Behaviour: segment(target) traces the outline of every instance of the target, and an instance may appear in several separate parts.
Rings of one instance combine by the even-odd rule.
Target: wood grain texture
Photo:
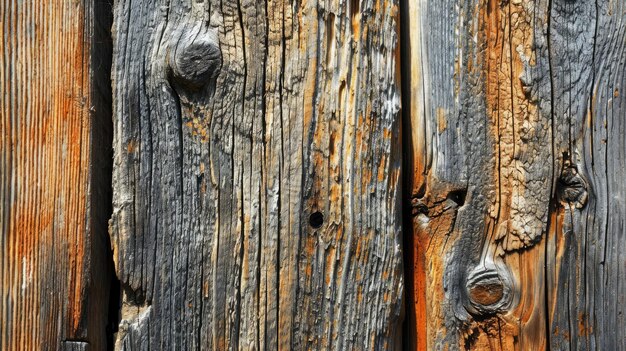
[[[423,1],[407,1],[403,70],[408,71],[404,100],[406,115],[408,176],[413,223],[410,242],[413,273],[408,294],[413,348],[420,350],[448,349],[483,350],[595,349],[618,350],[626,348],[624,308],[626,271],[623,203],[624,151],[623,114],[624,54],[626,6],[621,2],[603,0]]]
[[[400,175],[401,161],[398,20],[397,1],[253,1],[119,0],[114,7],[114,210],[110,225],[117,270],[124,292],[116,350],[170,349],[278,349],[285,350],[316,349],[352,350],[389,349],[399,348],[403,284],[401,238]]]
[[[101,1],[63,2],[0,1],[0,136],[1,148],[0,181],[0,212],[1,235],[0,252],[1,290],[0,315],[0,350],[101,350],[106,348],[106,330],[109,274],[112,267],[108,266],[106,224],[110,199],[109,152],[105,144],[110,144],[110,94],[107,64],[111,60],[107,42],[109,5]]]

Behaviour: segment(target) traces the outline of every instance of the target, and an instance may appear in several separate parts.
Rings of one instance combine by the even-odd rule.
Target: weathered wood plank
[[[549,302],[551,346],[584,350],[605,349],[617,350],[626,349],[626,320],[625,316],[626,286],[622,283],[626,275],[626,260],[623,253],[626,246],[625,230],[623,224],[626,214],[624,203],[625,149],[624,116],[626,112],[626,105],[622,91],[626,82],[625,71],[626,3],[613,1],[583,2],[555,1],[552,7],[550,38],[552,44],[550,48],[554,96],[555,116],[562,131],[559,152],[568,157],[561,169],[560,184],[567,190],[559,192],[559,208],[555,214],[555,231],[548,250],[550,282],[554,288],[548,298]]]
[[[421,1],[407,2],[408,22],[404,67],[409,69],[406,97],[409,161],[413,224],[412,249],[413,274],[408,296],[416,349],[494,349],[498,350],[559,349],[624,349],[626,341],[622,302],[626,297],[624,262],[624,241],[622,188],[624,135],[619,116],[624,115],[620,91],[623,82],[624,4],[612,1],[455,1]]]
[[[118,274],[124,293],[117,349],[338,349],[391,349],[398,346],[403,291],[400,201],[400,154],[398,10],[396,1],[247,1],[123,0],[115,3],[114,46],[114,210],[110,228]]]
[[[2,228],[0,248],[1,293],[0,312],[0,350],[62,350],[66,349],[105,350],[109,280],[112,269],[108,256],[107,219],[110,212],[110,125],[110,42],[107,38],[110,24],[110,4],[102,1],[64,2],[0,1],[0,149],[0,224]]]

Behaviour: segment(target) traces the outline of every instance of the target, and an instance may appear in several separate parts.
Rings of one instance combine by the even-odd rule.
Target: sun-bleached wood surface
[[[383,350],[403,348],[421,350],[626,350],[626,242],[624,237],[626,154],[624,87],[626,4],[616,0],[326,0],[119,0],[113,6],[105,1],[1,1],[0,5],[0,131],[2,147],[0,170],[1,267],[0,350],[282,349]]]

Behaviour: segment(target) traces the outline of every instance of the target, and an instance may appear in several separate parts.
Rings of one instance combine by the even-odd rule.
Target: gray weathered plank
[[[396,1],[239,1],[123,0],[116,2],[114,17],[114,208],[110,228],[117,270],[124,292],[117,349],[374,349],[391,349],[398,346],[403,289],[400,214],[400,154],[398,9]]]
[[[576,191],[560,195],[561,209],[556,213],[555,226],[547,257],[551,258],[548,267],[553,289],[550,295],[550,340],[553,348],[621,350],[626,349],[626,319],[625,315],[626,285],[622,283],[626,277],[626,238],[623,223],[626,218],[626,208],[624,203],[625,151],[626,134],[624,129],[626,108],[622,92],[626,79],[624,68],[626,40],[626,3],[618,1],[553,1],[550,38],[552,44],[550,48],[554,97],[554,115],[561,130],[560,154],[568,155],[576,172],[575,177],[561,177],[561,185],[573,184]]]

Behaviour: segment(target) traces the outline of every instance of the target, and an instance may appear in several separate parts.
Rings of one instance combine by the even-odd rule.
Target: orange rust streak
[[[75,4],[18,2],[14,3],[1,2],[0,13],[5,14],[6,24],[0,27],[0,34],[4,39],[0,45],[0,87],[6,98],[0,100],[0,135],[4,154],[1,159],[5,167],[0,171],[1,189],[9,217],[3,219],[3,235],[7,243],[2,248],[2,296],[12,301],[12,308],[1,304],[0,313],[3,318],[1,333],[10,337],[0,340],[0,350],[28,350],[46,347],[56,348],[61,338],[74,339],[84,338],[85,300],[84,272],[88,221],[87,210],[90,144],[90,106],[89,41],[85,36],[83,7]]]
[[[411,315],[413,319],[411,322],[415,329],[414,334],[415,351],[427,351],[427,309],[426,298],[427,294],[426,281],[427,280],[425,264],[425,257],[426,253],[421,242],[415,239],[412,250],[413,254],[413,263],[412,282],[409,282],[409,286],[412,286],[413,293],[410,297]],[[416,230],[414,225],[414,232]]]
[[[510,248],[520,247],[521,243],[513,236],[509,235],[512,229],[519,231],[521,220],[518,214],[518,205],[513,199],[525,197],[525,173],[516,156],[522,149],[519,132],[522,128],[523,123],[531,124],[536,122],[537,116],[536,106],[525,97],[520,78],[524,72],[526,65],[535,65],[531,45],[533,38],[533,18],[527,11],[525,3],[511,2],[504,5],[496,1],[485,1],[481,4],[479,17],[484,23],[484,31],[478,34],[486,43],[484,74],[486,81],[485,92],[487,107],[487,114],[492,120],[492,131],[497,148],[494,168],[496,187],[500,191],[493,200],[495,204],[491,214],[495,222],[496,237],[503,243],[491,242],[490,246],[504,245]],[[505,256],[505,261],[520,284],[520,301],[518,306],[502,318],[498,333],[486,336],[490,344],[494,342],[506,349],[513,349],[521,347],[525,349],[541,349],[545,344],[543,328],[545,328],[542,299],[543,291],[537,284],[541,284],[543,276],[533,272],[541,267],[545,243],[540,243],[528,251],[511,253]],[[481,342],[476,343],[472,349],[481,349]],[[481,327],[487,329],[485,321]]]

